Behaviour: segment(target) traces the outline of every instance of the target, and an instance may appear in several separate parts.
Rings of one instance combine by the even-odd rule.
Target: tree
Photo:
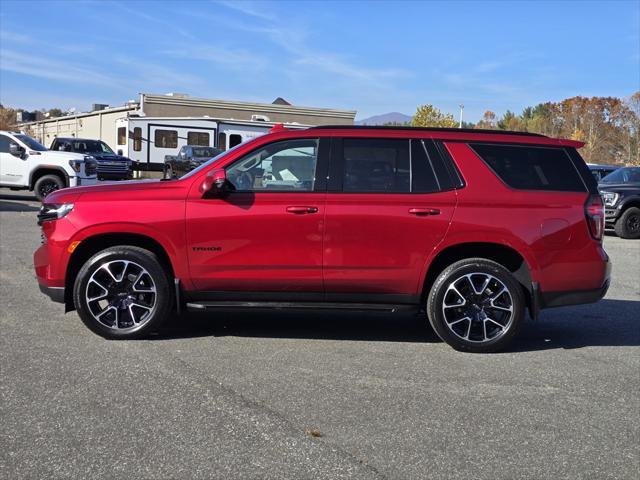
[[[53,108],[48,110],[49,116],[51,118],[60,117],[64,115],[64,113],[61,109],[57,108]]]
[[[496,114],[491,111],[485,111],[485,112],[481,120],[476,124],[475,128],[480,129],[494,129],[497,127],[496,120]]]
[[[453,128],[458,126],[458,124],[455,120],[453,115],[441,112],[439,109],[429,104],[418,106],[414,116],[411,121],[411,125],[417,127],[440,127]]]
[[[14,128],[16,124],[16,116],[17,110],[0,106],[0,130],[10,130]]]

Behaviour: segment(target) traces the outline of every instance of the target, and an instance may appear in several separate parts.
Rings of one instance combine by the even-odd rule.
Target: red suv
[[[49,194],[38,216],[44,241],[33,257],[41,290],[70,310],[75,308],[86,325],[97,334],[111,338],[138,338],[157,328],[173,311],[214,309],[218,307],[319,308],[393,311],[401,306],[424,309],[433,328],[443,340],[458,350],[484,352],[502,349],[513,339],[524,321],[526,309],[534,319],[542,308],[593,302],[603,297],[609,285],[610,263],[602,246],[603,206],[594,178],[576,150],[583,143],[526,133],[449,129],[358,127],[321,127],[290,131],[279,126],[270,133],[232,148],[178,179],[133,182],[66,189]]]

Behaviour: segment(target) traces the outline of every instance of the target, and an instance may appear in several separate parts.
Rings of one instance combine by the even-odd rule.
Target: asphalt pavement
[[[613,261],[613,282],[607,297],[598,304],[545,310],[538,322],[529,321],[509,352],[489,355],[458,353],[438,340],[422,318],[407,314],[246,311],[224,311],[175,317],[160,334],[143,341],[107,341],[89,332],[74,312],[66,313],[38,291],[31,258],[40,241],[35,215],[39,205],[30,194],[0,189],[0,478],[234,478],[499,479],[536,478],[638,479],[640,470],[640,243],[607,235],[604,244]]]

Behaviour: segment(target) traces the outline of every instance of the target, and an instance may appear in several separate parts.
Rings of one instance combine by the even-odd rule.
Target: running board
[[[412,307],[408,305],[378,304],[356,303],[338,303],[316,302],[291,302],[241,301],[202,301],[200,302],[189,302],[185,305],[188,311],[203,311],[211,309],[224,308],[247,308],[270,309],[317,309],[340,310],[352,310],[356,311],[361,310],[394,312]]]

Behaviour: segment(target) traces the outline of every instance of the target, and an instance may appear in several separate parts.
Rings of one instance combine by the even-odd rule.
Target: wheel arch
[[[134,246],[146,249],[157,255],[162,265],[171,279],[175,278],[176,274],[170,257],[165,247],[157,240],[150,236],[141,233],[121,232],[116,233],[101,233],[90,236],[81,241],[71,255],[68,262],[65,275],[65,311],[70,311],[75,309],[73,301],[73,290],[77,274],[88,259],[96,253],[107,248],[115,246]]]
[[[29,184],[29,190],[33,190],[36,182],[40,178],[44,176],[49,174],[58,176],[62,179],[64,183],[64,187],[69,187],[70,183],[69,175],[62,167],[52,166],[42,166],[35,169],[30,173]]]
[[[494,261],[508,269],[522,286],[527,304],[533,316],[537,308],[535,304],[534,279],[534,273],[531,266],[520,252],[511,246],[496,242],[466,242],[450,245],[442,249],[431,259],[424,278],[421,294],[421,303],[424,304],[433,284],[440,273],[448,266],[457,261],[467,258],[479,257]]]

